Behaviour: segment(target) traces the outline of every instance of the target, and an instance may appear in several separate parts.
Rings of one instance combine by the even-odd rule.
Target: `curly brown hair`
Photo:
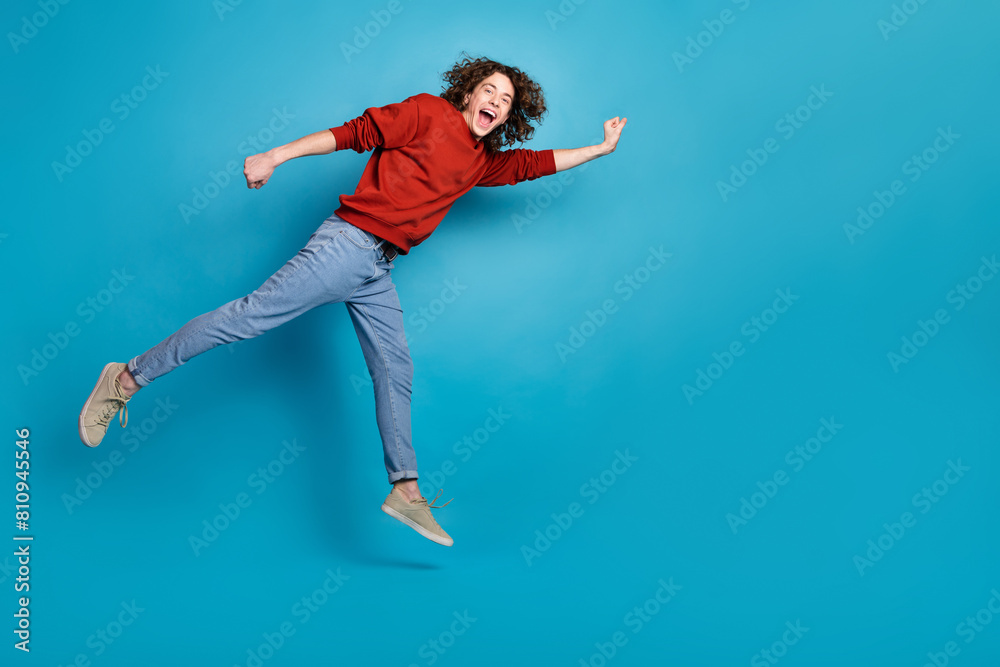
[[[543,92],[540,86],[520,70],[483,57],[473,59],[463,52],[462,59],[443,75],[446,86],[440,96],[451,103],[460,111],[465,111],[465,97],[473,92],[477,85],[491,75],[498,72],[506,76],[513,83],[515,94],[507,121],[482,139],[486,150],[494,151],[531,139],[535,129],[532,123],[540,124],[546,109]]]

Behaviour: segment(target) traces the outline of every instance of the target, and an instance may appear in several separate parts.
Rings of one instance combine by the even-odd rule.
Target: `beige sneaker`
[[[78,425],[80,437],[83,443],[92,448],[100,444],[106,433],[110,421],[117,413],[122,427],[127,426],[127,402],[131,397],[126,396],[118,378],[121,372],[127,368],[127,364],[112,362],[105,366],[92,392],[84,405],[79,417]]]
[[[439,509],[451,502],[450,500],[440,507],[432,505],[440,497],[440,492],[430,503],[424,498],[410,502],[395,486],[381,507],[382,511],[409,526],[425,537],[439,544],[446,546],[453,546],[453,540],[440,526],[433,517],[430,508]]]

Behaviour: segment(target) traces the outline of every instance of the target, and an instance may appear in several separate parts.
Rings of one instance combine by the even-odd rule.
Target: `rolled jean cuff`
[[[388,478],[390,484],[402,479],[417,479],[418,475],[416,470],[405,470],[403,471],[393,472],[389,473]]]
[[[151,382],[135,369],[138,357],[138,356],[127,362],[127,367],[138,385],[142,388],[146,386]]]

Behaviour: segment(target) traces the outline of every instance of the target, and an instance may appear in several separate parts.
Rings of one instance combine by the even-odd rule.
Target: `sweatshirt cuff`
[[[556,166],[554,156],[554,150],[552,149],[542,150],[540,154],[540,160],[541,176],[551,175],[556,173]]]
[[[336,150],[343,150],[353,148],[352,141],[353,133],[344,125],[332,128],[328,128],[334,136],[336,143]]]

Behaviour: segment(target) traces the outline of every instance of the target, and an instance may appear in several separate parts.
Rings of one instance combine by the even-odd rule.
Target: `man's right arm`
[[[265,184],[277,166],[296,157],[325,154],[338,150],[352,149],[360,153],[368,151],[378,146],[390,148],[405,145],[412,139],[417,131],[419,114],[417,102],[411,97],[403,102],[365,110],[364,114],[340,126],[311,134],[263,153],[245,159],[244,170],[248,188],[258,189]]]
[[[328,154],[337,150],[337,143],[333,133],[328,130],[323,130],[303,137],[284,145],[272,149],[266,152],[250,156],[245,159],[244,170],[248,188],[257,189],[265,185],[276,167],[291,159],[304,156]]]

